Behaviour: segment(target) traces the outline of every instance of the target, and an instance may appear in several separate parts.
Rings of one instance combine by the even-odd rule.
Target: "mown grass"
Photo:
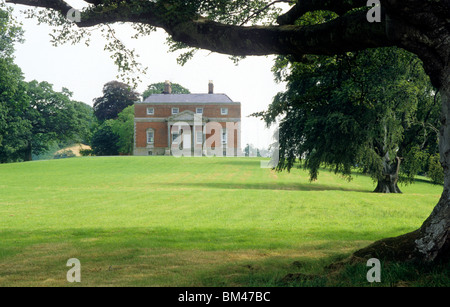
[[[328,274],[324,267],[379,239],[399,235],[419,228],[438,200],[443,188],[423,181],[402,188],[404,195],[375,194],[373,181],[365,176],[357,176],[350,182],[326,170],[321,171],[318,182],[309,183],[307,174],[301,170],[280,173],[259,167],[259,158],[87,157],[86,157],[0,165],[0,286],[75,286],[66,280],[68,258],[79,258],[82,268],[82,286],[284,286],[307,285],[369,285],[365,279],[367,268],[359,266],[347,268],[340,276],[324,277]],[[431,284],[448,284],[449,280],[438,277]],[[414,279],[410,285],[421,285],[427,281]],[[386,281],[383,285],[395,285],[395,278]],[[287,274],[297,274],[295,278],[286,279]]]

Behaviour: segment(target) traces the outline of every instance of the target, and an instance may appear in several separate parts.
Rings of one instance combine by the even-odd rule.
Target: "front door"
[[[183,149],[184,149],[188,150],[192,148],[192,127],[190,133],[184,133],[184,130],[182,134],[183,136]]]

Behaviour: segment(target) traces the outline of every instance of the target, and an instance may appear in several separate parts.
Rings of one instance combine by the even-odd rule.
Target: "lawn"
[[[430,213],[440,197],[443,188],[421,180],[412,185],[402,187],[403,195],[373,194],[374,184],[369,177],[357,175],[349,182],[329,171],[321,170],[318,181],[310,183],[306,171],[296,169],[289,173],[260,168],[258,158],[186,158],[164,157],[84,157],[76,158],[0,165],[0,286],[259,286],[282,285],[285,275],[299,273],[314,276],[322,274],[325,266],[379,239],[398,235],[417,229]],[[80,259],[82,281],[79,285],[68,283],[66,278],[68,258]],[[354,279],[361,283],[367,283],[364,270],[359,270]]]

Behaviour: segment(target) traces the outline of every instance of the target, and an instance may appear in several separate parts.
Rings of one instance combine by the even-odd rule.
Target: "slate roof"
[[[231,100],[226,94],[152,94],[141,103],[236,103]]]

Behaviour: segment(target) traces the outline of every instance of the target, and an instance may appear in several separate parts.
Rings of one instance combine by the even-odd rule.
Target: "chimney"
[[[171,84],[169,80],[166,80],[164,86],[164,92],[162,93],[166,94],[170,94],[172,93],[172,89]]]
[[[208,86],[208,94],[213,94],[214,92],[214,85],[212,80],[210,80]]]

